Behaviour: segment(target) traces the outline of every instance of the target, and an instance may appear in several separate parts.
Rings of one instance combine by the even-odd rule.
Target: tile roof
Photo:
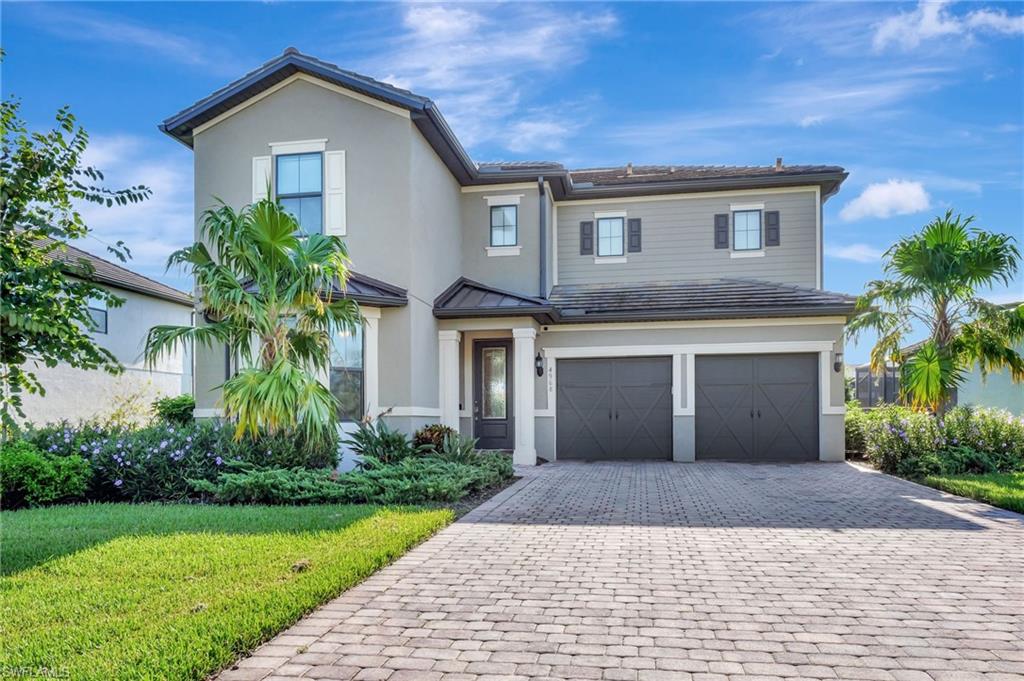
[[[699,319],[804,316],[853,313],[856,297],[840,293],[750,279],[716,279],[695,281],[610,284],[563,285],[554,287],[548,299],[557,308],[561,322]]]
[[[69,245],[65,251],[59,247],[49,252],[49,257],[67,265],[66,272],[82,277],[81,261],[85,261],[92,267],[93,271],[89,279],[97,283],[106,284],[114,287],[155,297],[189,306],[193,304],[191,295],[155,280],[151,279],[105,259]]]
[[[796,175],[833,174],[846,172],[840,166],[814,165],[763,166],[642,165],[570,170],[570,175],[574,184],[578,186],[588,184],[596,186],[632,185],[659,182],[671,182],[691,180],[736,179],[755,179],[769,177],[783,177]]]

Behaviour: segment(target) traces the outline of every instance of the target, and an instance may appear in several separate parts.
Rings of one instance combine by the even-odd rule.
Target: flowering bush
[[[209,420],[183,424],[161,423],[138,429],[111,427],[107,428],[94,424],[73,425],[61,423],[27,433],[27,439],[41,450],[55,456],[81,456],[90,462],[93,473],[88,497],[92,500],[130,500],[135,501],[176,500],[188,497],[192,490],[187,480],[215,480],[227,461],[242,461],[260,466],[317,468],[334,467],[337,460],[337,442],[312,447],[304,445],[298,438],[282,436],[265,436],[254,442],[248,438],[235,442],[231,428]]]
[[[945,446],[945,439],[935,418],[927,414],[913,411],[904,407],[890,405],[878,408],[871,413],[870,422],[865,435],[865,452],[868,458],[881,469],[888,472],[898,472],[899,465],[905,459],[914,458],[939,451]]]
[[[848,410],[847,427],[863,431],[864,450],[868,458],[881,470],[908,477],[917,478],[938,474],[946,475],[968,473],[1009,472],[1024,470],[1024,421],[1002,410],[965,407],[956,407],[940,417],[913,411],[905,407],[890,405],[868,411]]]

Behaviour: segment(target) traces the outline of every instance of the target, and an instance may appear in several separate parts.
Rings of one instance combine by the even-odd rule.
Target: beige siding
[[[797,191],[715,197],[706,195],[645,201],[575,204],[569,201],[558,205],[558,284],[684,280],[742,277],[813,287],[817,287],[817,210],[816,193],[812,188]],[[766,210],[780,211],[781,246],[764,248],[765,257],[747,258],[731,258],[731,249],[714,249],[713,222],[716,213],[730,213],[730,205],[763,203]],[[581,221],[594,220],[594,212],[625,210],[629,218],[642,218],[642,253],[627,253],[627,262],[620,264],[595,264],[595,257],[579,255],[579,225]]]
[[[531,296],[539,296],[539,194],[535,184],[513,189],[497,189],[462,193],[462,228],[461,232],[462,250],[462,275],[491,286]],[[490,210],[486,196],[513,196],[520,195],[518,209],[518,244],[521,248],[519,255],[505,256],[488,256],[487,248],[490,244]]]

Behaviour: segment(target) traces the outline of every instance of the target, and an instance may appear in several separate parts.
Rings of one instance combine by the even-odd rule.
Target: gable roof
[[[440,318],[489,317],[506,316],[533,316],[543,323],[550,323],[554,310],[549,301],[503,290],[461,277],[438,296],[434,302],[434,316]]]
[[[135,272],[110,261],[67,244],[66,250],[60,247],[54,249],[47,254],[50,258],[66,265],[65,272],[74,276],[125,290],[166,300],[191,307],[193,303],[191,295]],[[87,278],[81,269],[83,261],[92,267],[93,271]]]
[[[413,122],[456,179],[464,186],[545,180],[550,184],[554,198],[560,200],[768,187],[814,185],[821,186],[823,198],[834,194],[848,174],[839,166],[790,166],[780,170],[773,166],[744,167],[708,166],[642,166],[569,171],[560,163],[548,161],[525,161],[474,163],[460,143],[431,99],[323,61],[289,47],[282,54],[167,119],[159,125],[159,129],[191,148],[195,129],[299,72],[408,111]]]

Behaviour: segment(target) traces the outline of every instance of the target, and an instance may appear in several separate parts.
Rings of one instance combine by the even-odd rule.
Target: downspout
[[[544,177],[540,176],[538,180],[539,218],[539,297],[546,298],[547,292],[546,288],[547,250],[547,242],[546,233],[547,229],[546,220],[546,201]]]

